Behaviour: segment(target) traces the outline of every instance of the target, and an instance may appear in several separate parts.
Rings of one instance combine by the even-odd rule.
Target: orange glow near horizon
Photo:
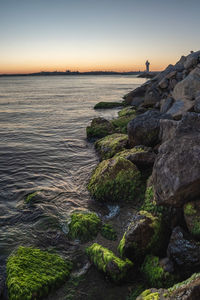
[[[105,63],[93,64],[79,63],[75,64],[63,63],[57,63],[53,64],[51,63],[47,64],[26,62],[28,63],[7,63],[1,64],[0,70],[0,74],[23,74],[34,73],[44,71],[51,71],[49,72],[58,71],[66,71],[66,70],[83,72],[96,71],[115,71],[119,72],[140,71],[145,71],[145,64],[139,63],[137,64],[133,62],[127,63],[128,62],[115,64],[113,63]],[[161,71],[167,67],[170,62],[161,63],[157,62],[155,63],[151,62],[150,69],[152,71]]]

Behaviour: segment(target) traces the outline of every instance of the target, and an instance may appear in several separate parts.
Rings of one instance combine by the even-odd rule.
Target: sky
[[[200,19],[200,0],[0,0],[0,73],[26,73],[42,71],[54,71],[77,70],[81,71],[104,70],[129,71],[144,70],[146,60],[150,60],[150,69],[156,71],[162,70],[170,63],[174,64],[182,55],[187,55],[191,50],[196,51],[200,49],[200,41],[199,37]]]

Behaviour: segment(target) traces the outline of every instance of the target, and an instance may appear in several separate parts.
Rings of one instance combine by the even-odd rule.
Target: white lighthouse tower
[[[147,60],[145,64],[146,66],[146,72],[149,73],[149,70],[150,62]]]

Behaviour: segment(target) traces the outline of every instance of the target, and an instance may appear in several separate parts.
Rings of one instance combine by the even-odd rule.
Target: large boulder
[[[190,70],[196,67],[196,66],[200,61],[200,51],[196,51],[198,52],[194,52],[187,56],[187,57],[184,63],[184,67],[186,70]]]
[[[190,101],[183,99],[179,99],[181,100],[176,100],[172,105],[170,109],[167,112],[167,114],[171,115],[174,120],[180,120],[185,113],[189,112],[194,110],[195,101]]]
[[[141,175],[138,169],[133,163],[128,160],[124,158],[119,156],[120,157],[114,157],[110,159],[102,161],[97,167],[94,171],[92,175],[89,183],[88,188],[91,194],[96,200],[101,201],[111,201],[116,202],[120,201],[122,202],[133,201],[137,196],[139,191],[139,187],[141,183]]]
[[[144,98],[146,91],[149,82],[146,83],[132,91],[125,95],[124,98],[126,104],[131,105],[138,107],[144,100]]]
[[[167,251],[168,256],[175,264],[181,272],[182,276],[186,275],[190,275],[195,272],[200,270],[200,247],[198,243],[193,240],[191,240],[189,236],[178,226],[174,228],[174,229],[171,236]]]
[[[144,256],[148,253],[154,253],[159,251],[160,240],[162,232],[161,219],[158,217],[154,216],[150,213],[146,211],[141,211],[135,215],[127,230],[124,234],[120,242],[118,249],[121,256],[127,257],[131,259],[135,259],[140,262]]]
[[[195,300],[199,299],[200,291],[200,273],[196,273],[186,280],[175,285],[167,289],[160,289],[158,290],[154,288],[146,290],[139,296],[135,299],[138,300]]]
[[[159,92],[158,89],[154,88],[155,87],[151,87],[146,91],[144,101],[144,106],[147,107],[152,107],[158,102],[161,100],[161,97]]]
[[[200,113],[200,91],[196,96],[195,100],[194,109],[195,112]]]
[[[138,116],[128,123],[128,131],[129,141],[132,146],[141,145],[150,146],[154,146],[159,143],[159,137],[160,119],[166,119],[170,116],[163,114],[162,115],[159,111],[153,110],[145,112],[145,113]]]
[[[176,207],[181,207],[185,203],[200,195],[200,191],[199,187],[200,183],[200,159],[199,161],[200,153],[200,114],[192,113],[187,113],[181,121],[179,121],[173,137],[161,145],[153,168],[153,179],[156,202],[161,205],[168,205]]]
[[[175,132],[176,129],[179,123],[180,122],[178,122],[174,120],[162,119],[164,120],[160,120],[160,124],[159,139],[161,142],[162,143],[170,139],[174,136]]]
[[[198,64],[196,68],[190,72],[188,76],[183,80],[178,83],[175,87],[172,94],[174,99],[177,100],[186,100],[190,101],[195,99],[197,92],[199,92],[200,88],[200,64]]]
[[[192,201],[185,204],[184,209],[184,217],[189,231],[195,238],[200,239],[200,200],[195,200],[197,201]]]

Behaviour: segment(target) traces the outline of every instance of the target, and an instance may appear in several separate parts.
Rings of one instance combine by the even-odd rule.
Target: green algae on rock
[[[119,254],[120,252],[121,257],[127,257],[131,259],[135,259],[139,262],[141,261],[145,254],[157,252],[159,249],[159,240],[161,239],[162,231],[162,221],[160,217],[154,216],[150,213],[146,211],[141,211],[135,215],[133,220],[129,226],[127,231],[124,234],[119,244],[118,248]]]
[[[120,107],[124,106],[124,102],[102,102],[104,101],[97,103],[94,107],[94,109],[108,109]]]
[[[184,207],[184,216],[187,227],[189,231],[195,238],[199,239],[200,237],[200,201],[198,200],[194,201],[192,201],[185,204]]]
[[[47,295],[52,289],[57,287],[66,280],[70,273],[71,269],[71,263],[62,259],[59,255],[51,254],[46,251],[29,247],[19,247],[16,252],[15,252],[8,257],[6,268],[7,272],[7,283],[9,298],[11,300],[25,300],[38,299]]]
[[[112,280],[116,282],[122,280],[126,275],[128,270],[133,267],[133,263],[129,260],[127,259],[123,260],[116,256],[113,252],[108,249],[103,247],[100,245],[96,243],[87,248],[86,252],[90,259],[98,269],[98,270],[102,271],[108,275]]]
[[[124,108],[118,112],[119,117],[128,116],[137,114],[136,113],[136,111],[133,106],[129,106]]]
[[[138,191],[141,181],[141,175],[139,171],[135,165],[129,161],[121,157],[117,157],[102,161],[97,167],[94,171],[91,177],[90,181],[88,185],[88,189],[94,198],[99,201],[119,201],[124,202],[133,201],[137,197]]]
[[[32,204],[36,201],[36,197],[38,193],[37,191],[32,193],[31,193],[27,195],[24,201],[26,204]]]
[[[90,139],[96,139],[104,137],[110,134],[114,133],[114,127],[111,122],[103,118],[99,117],[98,118],[94,118],[91,123],[91,125],[86,128],[87,138]]]
[[[196,273],[191,276],[191,277],[184,281],[176,284],[171,287],[167,289],[160,289],[158,290],[154,288],[148,289],[143,292],[140,296],[138,296],[136,300],[179,300],[184,298],[186,300],[194,300],[199,299],[200,289],[200,273]]]
[[[150,286],[157,288],[165,287],[166,288],[171,287],[175,282],[175,276],[172,274],[164,270],[164,269],[161,265],[158,257],[150,255],[147,255],[145,259],[141,268],[141,271],[146,279]]]
[[[100,229],[101,225],[101,221],[99,217],[94,213],[89,212],[85,213],[82,213],[76,212],[71,215],[71,221],[69,225],[69,237],[74,240],[74,239],[78,239],[82,242],[86,242],[95,238],[97,235]]]
[[[103,224],[101,230],[101,235],[107,239],[110,240],[116,240],[117,238],[117,234],[115,230],[114,230],[110,224]]]
[[[113,130],[116,132],[123,133],[127,133],[127,126],[130,121],[136,116],[132,114],[133,115],[128,115],[127,117],[127,115],[116,118],[111,120],[111,124],[113,125],[115,129]]]
[[[128,137],[126,134],[114,133],[116,134],[109,135],[99,140],[95,143],[95,147],[98,152],[100,156],[101,160],[106,159],[113,157],[116,153],[123,150],[127,147],[128,143]]]
[[[154,193],[154,188],[151,184],[151,186],[147,187],[145,194],[145,197],[144,202],[141,208],[141,209],[149,212],[156,215],[160,215],[165,211],[168,209],[162,206],[158,206],[156,203]]]

